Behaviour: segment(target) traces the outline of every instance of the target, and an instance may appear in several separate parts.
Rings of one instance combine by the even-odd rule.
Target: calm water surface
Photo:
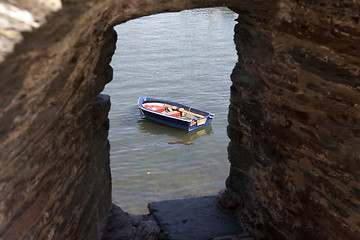
[[[226,8],[211,8],[154,15],[130,21],[115,27],[118,34],[117,49],[111,64],[114,70],[114,80],[106,86],[104,93],[111,96],[110,129],[111,158],[113,201],[126,211],[135,214],[147,214],[147,202],[215,194],[222,189],[229,171],[226,148],[229,141],[226,132],[229,99],[230,75],[237,59],[233,38],[233,29],[237,15]],[[183,103],[215,114],[212,125],[199,131],[189,133],[152,122],[142,117],[137,107],[137,100],[139,96],[157,97]]]

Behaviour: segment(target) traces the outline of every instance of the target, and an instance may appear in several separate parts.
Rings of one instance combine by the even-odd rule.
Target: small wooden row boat
[[[210,124],[212,120],[214,115],[208,112],[200,110],[178,103],[170,101],[160,99],[145,97],[140,97],[138,100],[138,105],[141,112],[145,117],[152,120],[169,126],[174,127],[185,130],[190,131],[203,127]]]

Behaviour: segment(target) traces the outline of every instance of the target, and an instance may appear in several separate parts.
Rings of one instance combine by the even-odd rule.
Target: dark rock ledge
[[[104,235],[103,240],[119,240],[123,239],[130,240],[216,240],[253,240],[242,223],[239,222],[219,208],[218,202],[216,196],[206,196],[186,199],[169,200],[150,203],[148,204],[150,214],[139,216],[129,214],[123,211],[118,206],[113,205]]]
[[[107,224],[105,228],[102,240],[138,240],[142,239],[151,240],[155,240],[166,239],[161,237],[161,232],[157,222],[152,215],[135,215],[129,214],[125,212],[119,207],[113,204],[111,211],[111,215],[109,216]]]

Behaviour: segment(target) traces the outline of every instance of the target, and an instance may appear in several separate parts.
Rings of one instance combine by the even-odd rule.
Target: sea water
[[[111,96],[110,127],[109,136],[111,152],[112,196],[114,202],[126,211],[135,214],[147,214],[147,203],[162,200],[184,198],[216,194],[224,188],[230,165],[227,158],[227,146],[229,142],[226,131],[230,89],[230,75],[237,60],[237,56],[233,39],[236,14],[226,8],[208,8],[161,14],[144,17],[126,22],[115,27],[118,37],[116,51],[111,63],[114,73],[113,81],[108,84],[103,92]],[[214,114],[212,125],[195,132],[186,132],[159,124],[143,118],[137,107],[137,99],[141,96],[160,98],[182,103]]]

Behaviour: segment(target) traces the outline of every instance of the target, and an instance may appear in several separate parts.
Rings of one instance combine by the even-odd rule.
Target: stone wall
[[[93,18],[86,8],[72,4],[63,4],[63,10],[48,16],[48,20],[38,19],[39,26],[30,32],[21,33],[22,42],[14,47],[13,52],[7,55],[0,66],[1,85],[0,122],[0,239],[98,239],[106,222],[106,217],[111,207],[111,184],[109,162],[109,144],[107,139],[108,123],[107,115],[110,108],[110,99],[105,96],[97,96],[112,77],[112,70],[109,64],[115,48],[116,36],[112,28],[106,28],[105,21],[100,31],[94,26],[85,26],[89,18]],[[23,7],[22,11],[34,17],[38,17],[38,6],[43,0],[32,6],[18,4],[14,7]],[[10,14],[5,20],[17,22],[13,17],[22,15]],[[1,3],[1,8],[5,5],[10,8],[9,4]],[[18,35],[9,35],[10,38]]]
[[[2,56],[5,60],[0,65],[1,86],[0,123],[0,239],[99,239],[111,206],[111,183],[109,163],[109,144],[107,138],[109,126],[107,116],[110,106],[110,98],[99,95],[104,86],[112,77],[112,70],[109,64],[115,48],[116,36],[112,28],[107,27],[107,19],[93,16],[94,10],[89,7],[74,3],[63,3],[62,10],[55,13],[40,10],[39,5],[44,6],[46,1],[17,2],[13,0],[14,5],[0,2],[0,8],[4,7],[15,9],[7,16],[1,15],[2,20],[18,23],[18,28],[7,28],[3,24],[0,33],[13,30],[13,34],[2,35],[1,41],[6,38],[14,43],[19,42],[10,53],[2,50]],[[21,26],[29,23],[23,15],[32,17],[37,24],[31,26],[30,32],[21,32],[26,28]]]
[[[228,133],[231,140],[228,150],[231,169],[226,183],[229,190],[238,193],[240,200],[238,204],[239,215],[244,213],[256,229],[255,234],[259,237],[266,235],[269,239],[360,239],[360,110],[360,26],[359,21],[360,5],[359,1],[285,1],[257,1],[258,5],[252,7],[240,6],[233,9],[239,13],[238,23],[235,29],[235,39],[239,60],[231,76],[232,81]]]
[[[14,0],[0,2],[0,220],[0,239],[99,239],[111,207],[111,196],[107,113],[110,106],[109,98],[99,94],[113,75],[109,63],[115,47],[116,37],[113,26],[134,18],[156,13],[201,7],[229,6],[240,15],[235,31],[235,41],[240,59],[232,74],[231,103],[229,110],[229,159],[232,165],[227,183],[227,188],[241,199],[232,210],[245,215],[252,222],[258,236],[265,234],[272,239],[359,239],[359,206],[360,202],[359,165],[360,122],[359,111],[359,81],[360,51],[359,2],[351,0],[316,1],[306,0],[132,0],[67,0],[31,1]]]

